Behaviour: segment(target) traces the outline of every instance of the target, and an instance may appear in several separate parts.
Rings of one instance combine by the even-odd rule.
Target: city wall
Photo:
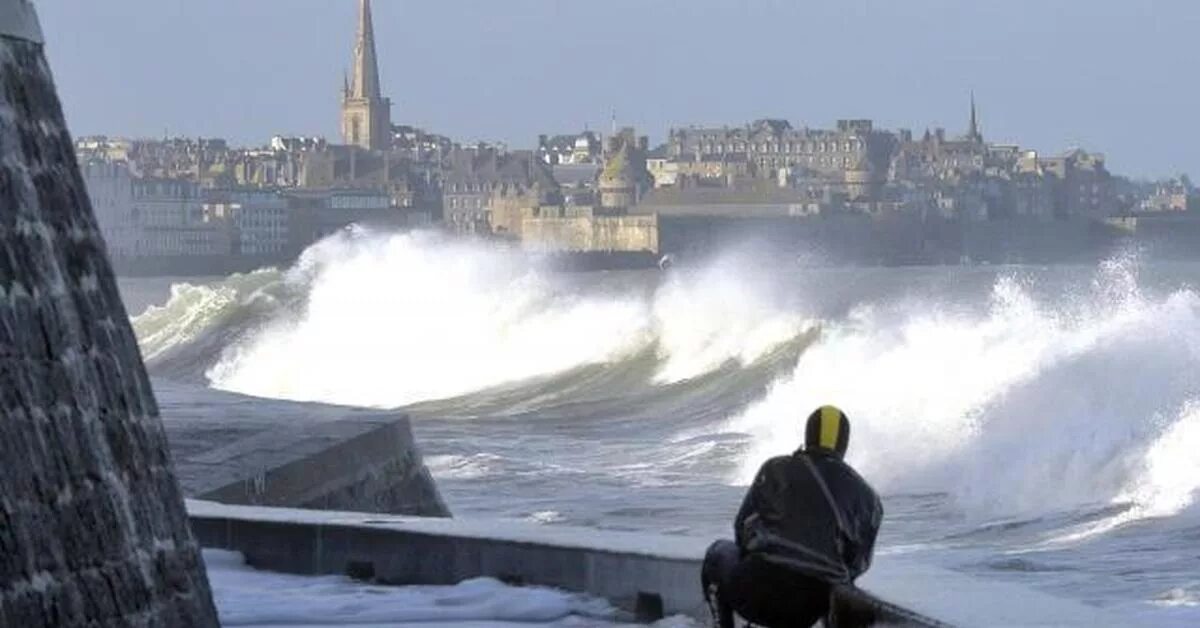
[[[795,266],[825,266],[848,265],[891,266],[972,263],[1075,263],[1095,261],[1111,254],[1123,242],[1148,246],[1153,252],[1180,257],[1200,251],[1200,229],[1198,221],[1134,221],[1137,228],[1117,229],[1103,222],[1084,218],[1064,220],[1017,219],[990,221],[962,221],[935,216],[923,217],[900,214],[873,216],[850,214],[823,216],[794,216],[778,211],[727,213],[707,205],[693,208],[677,207],[660,213],[610,217],[537,218],[524,221],[525,246],[528,250],[596,258],[591,265],[616,263],[601,256],[614,253],[643,253],[638,263],[649,266],[664,254],[681,260],[696,259],[732,251],[749,251]]]
[[[658,215],[660,223],[660,252],[682,259],[694,259],[729,251],[748,251],[780,259],[782,263],[799,266],[817,266],[851,264],[864,265],[890,265],[958,263],[957,233],[951,224],[941,220],[924,221],[903,216],[880,218],[853,215],[822,217],[766,216],[738,217],[698,212]]]
[[[586,216],[582,217],[547,218],[528,218],[522,223],[523,244],[526,249],[537,252],[630,252],[658,253],[659,249],[659,224],[657,216]]]
[[[1186,212],[1159,212],[1152,214],[1112,219],[1106,223],[1121,236],[1120,242],[1128,248],[1136,250],[1147,258],[1158,260],[1194,260],[1200,257],[1200,220]]]

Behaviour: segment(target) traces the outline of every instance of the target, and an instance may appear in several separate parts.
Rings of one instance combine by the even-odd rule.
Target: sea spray
[[[133,323],[145,361],[154,363],[178,350],[196,349],[193,345],[202,342],[202,338],[216,330],[248,326],[256,311],[262,316],[278,309],[276,301],[280,298],[280,271],[273,269],[263,269],[250,273],[233,275],[213,285],[180,283],[171,286],[169,300],[163,305],[153,305],[133,318]]]
[[[430,232],[333,237],[316,245],[292,274],[306,283],[306,295],[297,309],[278,313],[272,322],[227,350],[208,375],[215,388],[282,399],[384,407],[461,394],[500,384],[555,373],[581,365],[618,359],[646,344],[644,311],[640,303],[617,296],[582,297],[565,290],[514,255],[475,243],[449,240]]]
[[[744,483],[763,459],[797,446],[805,410],[823,403],[840,403],[853,419],[850,460],[887,493],[941,492],[948,494],[966,515],[977,518],[1066,511],[1080,506],[1130,501],[1138,512],[1147,515],[1166,504],[1177,511],[1191,502],[1195,481],[1178,475],[1187,467],[1170,444],[1191,432],[1192,413],[1177,410],[1200,392],[1200,296],[1184,288],[1156,299],[1142,295],[1129,260],[1102,265],[1089,290],[1052,299],[1035,297],[1017,278],[1002,275],[993,286],[991,307],[980,314],[934,303],[913,304],[897,311],[863,305],[845,319],[828,322],[819,342],[801,356],[794,372],[777,382],[764,400],[729,420],[724,430],[751,434],[753,440],[735,480]]]
[[[797,337],[813,325],[811,319],[802,313],[804,305],[782,286],[779,275],[752,266],[749,260],[730,254],[700,268],[672,273],[656,291],[651,307],[661,365],[654,379],[658,383],[676,383],[708,373],[731,361],[743,366],[753,364],[773,349]]]
[[[292,269],[236,276],[214,285],[177,288],[165,308],[152,308],[135,320],[153,370],[160,374],[181,370],[174,361],[197,362],[215,387],[261,396],[385,407],[467,394],[587,367],[606,387],[595,394],[613,396],[661,387],[651,398],[660,421],[693,414],[661,395],[680,395],[675,403],[692,403],[688,389],[672,387],[719,371],[734,375],[801,336],[817,340],[772,387],[724,397],[727,421],[686,424],[672,441],[691,441],[700,450],[721,439],[713,464],[724,467],[730,455],[741,461],[734,482],[743,482],[765,457],[795,448],[806,409],[829,401],[844,406],[855,421],[851,460],[887,493],[946,493],[961,511],[977,519],[1026,516],[1108,504],[1127,505],[1131,519],[1187,510],[1195,492],[1176,444],[1195,432],[1193,400],[1200,398],[1200,297],[1186,287],[1148,297],[1141,289],[1137,260],[1119,259],[1102,264],[1089,280],[1074,280],[1047,294],[1014,269],[997,275],[984,308],[948,293],[943,299],[901,293],[893,299],[866,299],[819,322],[808,313],[816,301],[840,296],[788,287],[795,278],[731,255],[699,268],[682,268],[646,281],[592,281],[542,271],[526,257],[490,243],[447,239],[432,233],[391,234],[351,229],[313,246]],[[543,391],[520,403],[523,412],[538,413],[537,403],[571,403],[574,391]],[[658,364],[628,370],[650,354]]]
[[[731,363],[747,367],[811,327],[793,295],[787,295],[773,276],[756,271],[748,261],[728,255],[700,268],[672,273],[656,285],[579,285],[577,276],[548,272],[517,251],[490,242],[452,239],[432,232],[384,233],[353,227],[308,248],[293,268],[233,277],[209,286],[178,285],[166,306],[150,308],[134,320],[154,371],[171,375],[198,371],[216,388],[264,397],[385,407],[456,396],[590,366],[626,364],[649,351],[658,361],[643,385],[669,385],[700,377]]]

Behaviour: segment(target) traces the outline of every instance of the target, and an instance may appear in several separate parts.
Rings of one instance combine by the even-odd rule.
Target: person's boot
[[[705,587],[705,598],[710,610],[713,628],[736,628],[734,618],[733,610],[729,605],[722,602],[720,598],[718,587],[714,584],[710,584]]]

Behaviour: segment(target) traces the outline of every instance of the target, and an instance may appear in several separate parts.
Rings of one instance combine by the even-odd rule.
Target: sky
[[[538,135],[609,129],[612,117],[661,142],[672,125],[741,124],[762,117],[788,118],[795,126],[832,127],[839,118],[870,118],[887,128],[966,130],[970,91],[976,94],[985,138],[1054,154],[1076,146],[1105,153],[1112,171],[1137,176],[1200,175],[1200,1],[1184,0],[374,0],[382,89],[393,101],[393,120],[468,141],[502,141],[513,147],[532,147]],[[73,133],[155,137],[165,134],[228,138],[238,144],[264,144],[275,134],[337,136],[341,77],[349,64],[356,24],[357,0],[34,0],[41,15],[50,60]]]

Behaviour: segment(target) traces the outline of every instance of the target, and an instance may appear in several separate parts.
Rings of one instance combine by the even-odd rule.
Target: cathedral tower
[[[371,150],[388,150],[391,146],[390,100],[383,97],[381,92],[371,10],[370,0],[360,0],[359,21],[351,76],[343,85],[341,132],[344,144],[355,145]]]

